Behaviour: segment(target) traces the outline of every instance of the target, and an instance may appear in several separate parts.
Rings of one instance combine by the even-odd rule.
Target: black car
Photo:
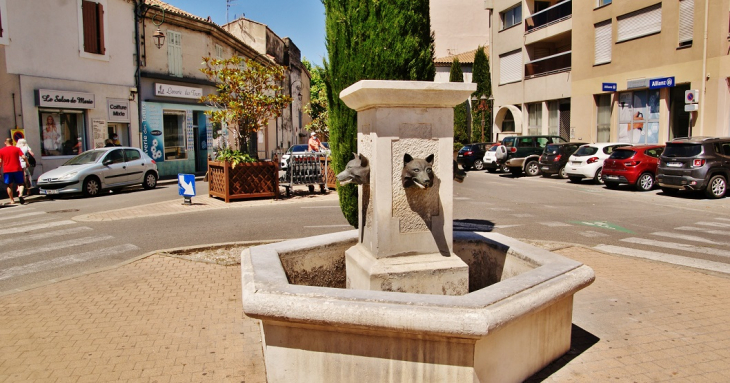
[[[543,177],[549,177],[557,173],[560,179],[566,179],[565,166],[569,158],[583,143],[569,142],[548,144],[539,158],[539,167]]]
[[[535,176],[540,174],[539,157],[547,145],[565,142],[567,141],[559,136],[547,135],[541,135],[537,136],[516,136],[506,137],[502,140],[502,144],[508,149],[506,158],[504,163],[509,169],[513,176],[520,176],[524,171],[527,176]]]
[[[730,138],[691,137],[689,138],[679,138],[667,143],[664,151],[661,156],[656,177],[657,183],[665,194],[675,194],[680,190],[692,190],[703,191],[708,198],[721,198],[726,194],[728,178],[730,180]]]
[[[469,171],[472,167],[476,170],[483,170],[484,168],[483,158],[486,151],[491,147],[492,143],[471,143],[473,144],[468,144],[462,147],[457,154],[457,163],[464,169]]]

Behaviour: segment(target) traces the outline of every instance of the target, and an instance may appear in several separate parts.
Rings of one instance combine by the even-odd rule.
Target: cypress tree
[[[485,141],[492,141],[491,110],[490,105],[488,101],[486,102],[487,110],[481,112],[476,108],[482,95],[488,98],[492,95],[490,73],[490,67],[489,60],[484,51],[484,47],[479,46],[477,49],[474,60],[473,69],[473,83],[477,83],[477,89],[472,96],[477,98],[477,105],[472,105],[472,122],[472,141],[477,142],[481,141],[481,130],[482,112],[485,122],[484,131]]]
[[[430,30],[429,0],[393,0],[389,1],[367,0],[322,0],[325,7],[326,39],[329,61],[325,63],[325,81],[330,109],[329,122],[333,167],[336,172],[342,171],[357,149],[357,133],[356,112],[348,108],[339,98],[339,92],[358,81],[364,79],[433,81],[435,70],[433,62],[433,37]],[[340,205],[345,217],[351,225],[358,227],[357,198],[357,189],[355,185],[338,186]]]
[[[468,101],[465,100],[464,103],[457,105],[454,109],[454,149],[457,150],[461,148],[464,144],[467,144],[469,139],[468,134],[468,123],[467,119],[468,113]],[[464,82],[460,61],[455,57],[452,63],[449,82]]]

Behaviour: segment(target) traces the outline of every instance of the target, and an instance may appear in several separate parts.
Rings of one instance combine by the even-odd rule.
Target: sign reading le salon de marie
[[[202,88],[187,87],[160,83],[155,83],[155,95],[157,96],[198,99],[203,96],[203,92]]]
[[[36,94],[37,98],[36,100],[37,106],[44,107],[70,108],[81,109],[95,109],[95,97],[93,93],[86,93],[74,92],[55,90],[39,89]]]

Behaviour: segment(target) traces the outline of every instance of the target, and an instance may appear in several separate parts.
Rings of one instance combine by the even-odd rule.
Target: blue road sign
[[[673,87],[675,84],[675,77],[671,76],[673,77],[656,78],[652,79],[649,80],[649,89],[657,89],[669,87]]]
[[[191,197],[196,195],[195,184],[195,175],[191,174],[178,174],[178,179],[179,195],[187,197]]]
[[[602,91],[609,91],[613,92],[617,91],[617,83],[602,83]]]

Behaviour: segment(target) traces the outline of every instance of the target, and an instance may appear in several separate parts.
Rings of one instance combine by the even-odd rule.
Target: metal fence
[[[292,154],[288,161],[288,166],[280,184],[286,188],[287,195],[290,195],[290,188],[296,185],[307,185],[311,193],[314,189],[314,185],[320,185],[320,189],[324,192],[327,184],[327,172],[330,165],[326,153],[318,152],[309,152],[301,154]]]

